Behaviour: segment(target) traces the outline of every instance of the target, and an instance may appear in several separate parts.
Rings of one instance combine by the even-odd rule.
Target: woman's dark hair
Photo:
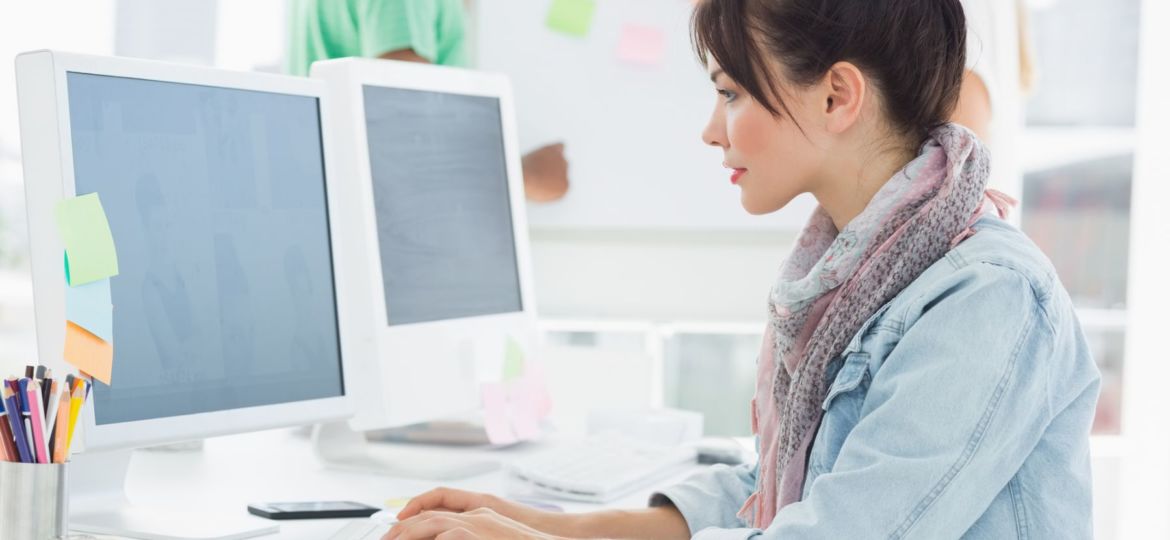
[[[923,140],[932,129],[948,121],[957,103],[965,68],[966,40],[966,19],[959,0],[702,0],[692,15],[692,40],[697,55],[705,65],[712,56],[727,75],[774,115],[792,116],[765,61],[765,53],[778,61],[785,77],[797,85],[808,86],[821,79],[835,62],[848,61],[863,71],[883,99],[886,114],[900,133]]]

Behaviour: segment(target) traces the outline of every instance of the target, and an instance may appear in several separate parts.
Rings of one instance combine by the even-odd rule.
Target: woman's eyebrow
[[[724,69],[720,68],[710,73],[710,78],[713,83],[715,82],[716,78],[720,75],[724,73]]]

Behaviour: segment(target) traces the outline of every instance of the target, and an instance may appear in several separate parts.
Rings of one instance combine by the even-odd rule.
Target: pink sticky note
[[[481,387],[485,431],[489,440],[492,444],[504,445],[517,442],[511,423],[506,389],[502,383],[484,383]]]
[[[657,65],[661,63],[665,52],[665,38],[663,32],[653,27],[628,24],[623,27],[617,50],[617,55],[620,60],[627,62],[644,65]]]
[[[526,378],[515,382],[511,388],[512,418],[512,425],[517,436],[522,440],[532,440],[540,437],[539,413],[540,405],[539,401],[538,386],[530,379]]]
[[[528,361],[528,369],[522,379],[527,380],[533,385],[533,392],[536,408],[538,418],[545,418],[550,414],[553,406],[551,396],[546,383],[546,378],[542,362],[536,361]]]

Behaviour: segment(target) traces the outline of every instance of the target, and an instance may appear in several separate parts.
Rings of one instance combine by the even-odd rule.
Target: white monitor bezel
[[[449,386],[443,399],[428,400],[425,392],[415,392],[413,388],[392,386],[397,374],[386,371],[394,355],[425,355],[424,345],[475,336],[513,336],[531,351],[531,345],[536,339],[536,307],[531,266],[527,213],[512,90],[509,78],[500,74],[411,62],[376,59],[348,58],[314,62],[310,77],[328,82],[333,100],[324,113],[333,127],[339,153],[338,172],[355,183],[346,186],[350,208],[364,220],[366,233],[360,237],[367,253],[356,256],[355,265],[362,264],[370,292],[353,301],[365,301],[373,323],[367,330],[374,336],[375,355],[361,357],[363,373],[379,375],[374,380],[363,378],[354,394],[359,409],[351,423],[356,429],[377,429],[428,420],[448,414],[456,415],[476,409],[479,397],[474,388]],[[384,291],[365,118],[363,89],[364,85],[497,98],[499,102],[521,307],[519,311],[389,326]]]
[[[56,230],[53,211],[58,200],[75,194],[68,96],[67,73],[74,72],[307,96],[318,100],[323,155],[332,243],[344,249],[347,227],[342,212],[335,199],[332,151],[324,110],[327,101],[325,85],[311,79],[256,73],[238,72],[144,60],[95,56],[49,51],[32,51],[16,56],[18,95],[39,362],[59,372],[75,372],[59,355],[63,348],[65,312],[64,272],[62,262],[63,247]],[[79,425],[83,434],[79,447],[89,450],[129,448],[338,419],[351,416],[355,407],[347,396],[353,377],[346,361],[361,338],[346,331],[349,321],[362,316],[344,303],[343,285],[351,281],[345,265],[333,257],[340,349],[345,387],[342,396],[102,425],[96,425],[93,405],[85,407]]]

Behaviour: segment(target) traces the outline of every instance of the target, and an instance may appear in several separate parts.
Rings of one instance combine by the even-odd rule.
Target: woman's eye
[[[725,102],[729,102],[735,99],[735,93],[725,89],[717,89],[717,93],[724,98]]]

